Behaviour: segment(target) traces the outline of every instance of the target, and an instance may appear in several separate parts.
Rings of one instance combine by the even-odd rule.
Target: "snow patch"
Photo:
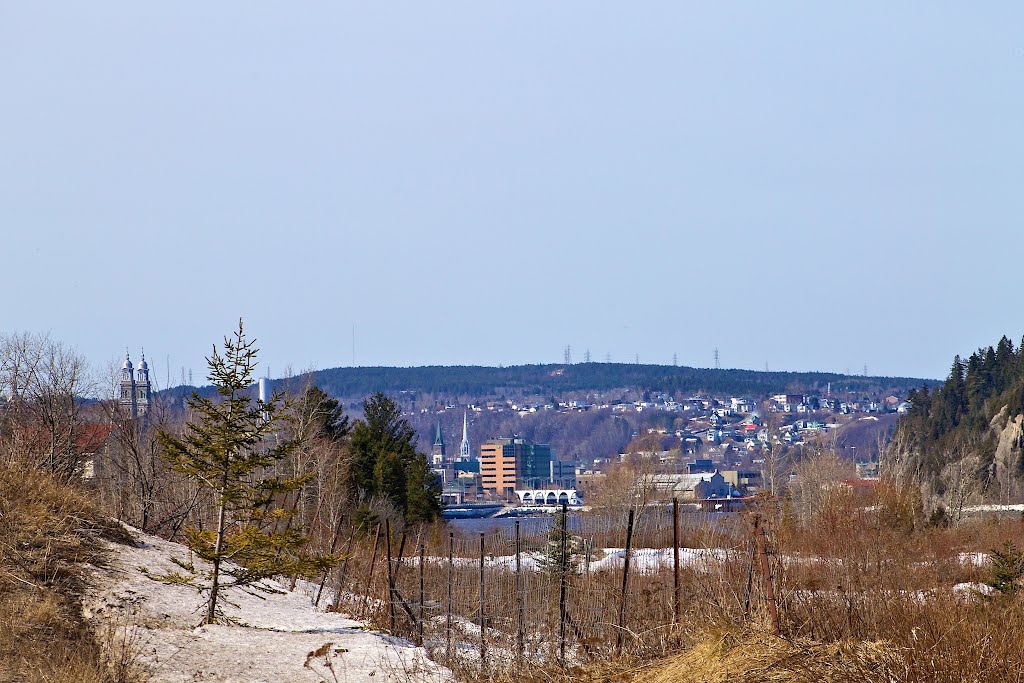
[[[259,591],[234,590],[226,594],[225,613],[238,624],[200,626],[206,600],[192,588],[161,583],[146,576],[180,571],[171,559],[191,560],[187,547],[132,530],[138,544],[134,547],[111,544],[111,566],[93,571],[93,588],[84,599],[84,614],[88,619],[108,623],[137,648],[140,662],[152,683],[184,683],[191,680],[224,683],[267,683],[335,680],[356,681],[449,681],[452,673],[429,660],[425,651],[402,639],[367,630],[366,625],[340,614],[320,611],[311,604],[317,586],[300,582],[292,592],[286,584],[266,580]]]

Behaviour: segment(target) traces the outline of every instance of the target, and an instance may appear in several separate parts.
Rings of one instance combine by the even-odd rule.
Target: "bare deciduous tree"
[[[95,386],[85,359],[73,349],[44,335],[18,333],[0,338],[0,383],[5,401],[0,441],[7,461],[20,460],[62,476],[69,476],[81,470],[81,429],[83,421],[83,400],[92,396]]]

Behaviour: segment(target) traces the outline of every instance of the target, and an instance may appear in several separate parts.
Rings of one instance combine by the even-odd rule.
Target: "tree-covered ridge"
[[[614,363],[581,363],[565,365],[531,365],[500,367],[469,366],[377,367],[334,368],[312,372],[314,382],[332,396],[365,396],[375,392],[419,391],[437,395],[485,397],[507,393],[550,396],[573,391],[605,391],[618,388],[639,388],[682,396],[693,393],[760,397],[789,390],[823,394],[830,383],[832,391],[875,393],[890,391],[902,395],[923,382],[920,378],[855,376],[821,372],[775,372]]]
[[[964,361],[959,355],[955,357],[948,376],[941,386],[930,392],[926,385],[909,393],[910,408],[900,427],[921,452],[929,469],[934,473],[946,464],[942,454],[957,452],[957,445],[971,444],[974,449],[980,449],[980,464],[983,470],[991,464],[996,443],[990,429],[993,419],[1003,410],[1011,417],[1024,413],[1024,348],[1015,349],[1012,341],[1004,335],[996,345],[978,349]]]

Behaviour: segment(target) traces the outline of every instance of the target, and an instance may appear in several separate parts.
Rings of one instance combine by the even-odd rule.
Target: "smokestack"
[[[261,404],[265,405],[268,400],[268,378],[264,377],[258,378],[258,397]],[[262,414],[263,420],[265,422],[269,422],[270,416],[268,411],[264,410]]]

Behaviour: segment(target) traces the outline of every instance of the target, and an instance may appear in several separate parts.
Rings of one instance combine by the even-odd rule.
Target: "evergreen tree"
[[[556,514],[543,553],[537,560],[538,568],[542,571],[549,574],[559,574],[564,566],[567,573],[575,572],[579,564],[579,556],[583,551],[583,539],[568,532],[567,523],[567,511],[559,510]],[[565,536],[565,550],[563,554],[562,539],[563,532]]]
[[[311,384],[301,393],[295,402],[294,410],[295,420],[298,424],[298,437],[303,438],[312,438],[321,437],[333,442],[340,442],[350,431],[349,417],[344,415],[343,408],[338,400],[331,397],[322,390],[318,386]]]
[[[985,583],[1005,595],[1014,595],[1018,589],[1020,581],[1024,574],[1024,552],[1018,549],[1012,541],[1006,541],[1000,549],[993,549],[991,555],[991,578]]]
[[[996,377],[997,391],[1002,392],[1011,385],[1015,378],[1016,371],[1017,357],[1012,341],[1004,335],[998,343],[995,352]]]
[[[426,455],[417,451],[415,431],[403,416],[397,404],[380,391],[364,401],[364,419],[356,422],[351,433],[351,454],[347,475],[347,482],[354,499],[359,502],[360,514],[363,519],[369,519],[370,503],[375,499],[386,500],[410,524],[434,520],[440,513],[440,483],[430,468]]]
[[[272,439],[286,411],[279,393],[266,403],[250,396],[256,357],[255,340],[245,339],[241,319],[236,333],[224,339],[223,355],[215,346],[208,360],[209,380],[217,391],[217,400],[203,398],[194,392],[187,404],[197,419],[188,423],[183,438],[161,431],[158,436],[171,468],[190,477],[196,484],[213,492],[217,515],[214,529],[204,530],[190,526],[186,531],[186,543],[195,554],[212,565],[212,570],[198,570],[193,563],[178,562],[189,574],[176,573],[153,578],[190,585],[208,594],[204,623],[210,624],[222,619],[222,593],[233,588],[260,589],[259,581],[279,574],[317,575],[333,564],[333,558],[309,555],[303,551],[306,540],[300,531],[284,523],[289,513],[274,504],[277,496],[299,489],[309,477],[283,479],[269,476],[268,470],[290,454],[296,441]]]

